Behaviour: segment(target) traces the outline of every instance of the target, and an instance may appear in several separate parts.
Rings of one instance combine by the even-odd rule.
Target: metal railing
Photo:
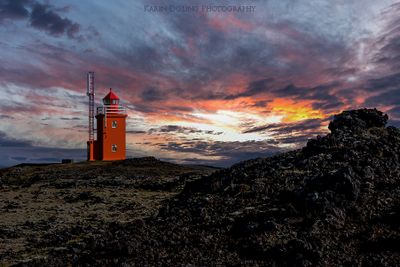
[[[126,115],[126,108],[122,106],[112,105],[104,105],[100,107],[97,107],[97,115],[102,114],[104,114],[105,115],[103,119],[104,119],[104,126],[106,129],[107,125],[107,114],[122,114]]]
[[[126,108],[122,106],[110,105],[104,105],[100,107],[97,107],[97,115],[102,114],[126,114]]]

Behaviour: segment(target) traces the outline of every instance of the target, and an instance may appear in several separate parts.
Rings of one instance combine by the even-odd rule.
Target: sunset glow
[[[93,70],[96,75],[96,104],[100,102],[111,86],[120,97],[123,105],[128,108],[127,129],[128,157],[153,156],[175,162],[227,166],[235,162],[253,157],[266,156],[304,145],[309,138],[328,132],[327,126],[331,117],[342,110],[363,107],[376,107],[390,114],[391,124],[397,125],[400,118],[399,29],[397,25],[400,6],[396,1],[310,1],[254,1],[254,12],[155,12],[144,9],[149,1],[40,1],[5,1],[0,6],[0,48],[0,140],[1,166],[17,164],[23,162],[58,162],[60,158],[85,159],[88,122],[85,73]],[[185,4],[200,5],[208,1],[189,0]],[[163,1],[150,1],[153,6]],[[170,1],[173,6],[180,1]]]

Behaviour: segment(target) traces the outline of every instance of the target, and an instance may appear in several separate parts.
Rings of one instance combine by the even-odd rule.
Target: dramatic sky
[[[53,162],[65,158],[84,159],[87,139],[87,103],[85,75],[87,71],[94,71],[96,76],[96,101],[98,105],[111,86],[128,109],[127,132],[127,153],[129,157],[148,156],[184,163],[226,166],[244,159],[268,155],[304,145],[308,138],[327,132],[327,124],[334,114],[346,109],[365,107],[376,107],[388,113],[394,126],[400,124],[400,3],[390,0],[204,0],[200,1],[182,0],[135,1],[81,0],[0,0],[0,167],[26,162]]]

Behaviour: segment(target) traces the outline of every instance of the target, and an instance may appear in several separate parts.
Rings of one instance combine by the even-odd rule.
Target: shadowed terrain
[[[59,266],[67,262],[80,266],[92,265],[143,266],[165,265],[170,266],[214,266],[399,266],[400,230],[400,191],[400,130],[394,127],[385,127],[388,117],[374,108],[341,112],[329,125],[330,134],[310,140],[304,148],[271,157],[245,161],[223,170],[196,169],[160,162],[153,159],[93,164],[76,164],[67,166],[29,167],[29,173],[22,166],[2,170],[1,175],[2,221],[1,233],[2,247],[0,254],[4,262],[24,266]]]
[[[49,246],[49,242],[64,241],[67,247],[81,242],[83,238],[93,237],[96,231],[106,225],[113,222],[125,223],[153,215],[158,209],[163,201],[172,197],[181,189],[186,181],[210,173],[216,169],[200,166],[194,166],[188,167],[159,161],[153,158],[140,158],[114,162],[96,162],[90,163],[38,165],[24,164],[0,170],[0,258],[2,264],[7,265],[19,262],[30,262],[31,260],[45,258],[50,253],[66,249],[58,246]],[[65,239],[65,233],[70,236]]]

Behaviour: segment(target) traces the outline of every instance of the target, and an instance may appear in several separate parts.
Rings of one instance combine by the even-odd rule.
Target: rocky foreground
[[[73,263],[77,258],[76,253],[85,253],[78,248],[86,245],[86,240],[99,238],[108,226],[117,223],[126,224],[133,221],[151,216],[157,213],[163,201],[170,199],[180,192],[186,182],[211,173],[216,169],[200,166],[184,166],[163,162],[150,157],[114,162],[103,162],[67,164],[35,165],[23,164],[13,167],[0,170],[0,266],[21,265],[29,266],[33,265],[64,266],[68,263]],[[64,261],[56,261],[53,255],[62,256]]]
[[[90,221],[80,222],[80,216],[85,219],[84,206],[77,207],[74,223],[52,231],[52,221],[29,223],[29,217],[25,226],[16,224],[24,231],[0,230],[0,239],[26,239],[23,247],[15,253],[2,249],[0,256],[18,266],[58,266],[70,263],[74,265],[125,266],[347,266],[400,266],[400,160],[400,130],[394,127],[385,127],[388,117],[374,108],[342,112],[329,124],[330,134],[310,140],[304,148],[272,157],[246,161],[208,175],[201,175],[201,171],[177,178],[181,183],[169,196],[152,212],[138,216],[135,210],[117,209],[130,201],[132,195],[128,195],[112,209],[114,215],[106,218],[95,217]],[[100,195],[101,201],[109,203],[109,195],[103,193],[103,189],[94,187],[88,178],[87,190],[93,189],[85,201],[86,207],[97,201],[94,197]],[[124,177],[111,174],[99,180],[105,183],[136,183],[136,179],[130,179],[127,171]],[[4,214],[4,190],[20,190],[21,185],[12,185],[12,175],[4,178],[4,173],[1,180],[3,208],[0,214]],[[80,198],[71,188],[60,198],[64,201],[60,208]],[[30,188],[41,182],[39,178],[25,180]],[[24,204],[17,197],[9,208]],[[37,195],[50,190],[50,184],[44,186]],[[44,228],[25,236],[24,232],[40,228]],[[69,183],[75,183],[75,177],[66,177]],[[113,193],[119,195],[118,190],[125,187],[119,185]]]

